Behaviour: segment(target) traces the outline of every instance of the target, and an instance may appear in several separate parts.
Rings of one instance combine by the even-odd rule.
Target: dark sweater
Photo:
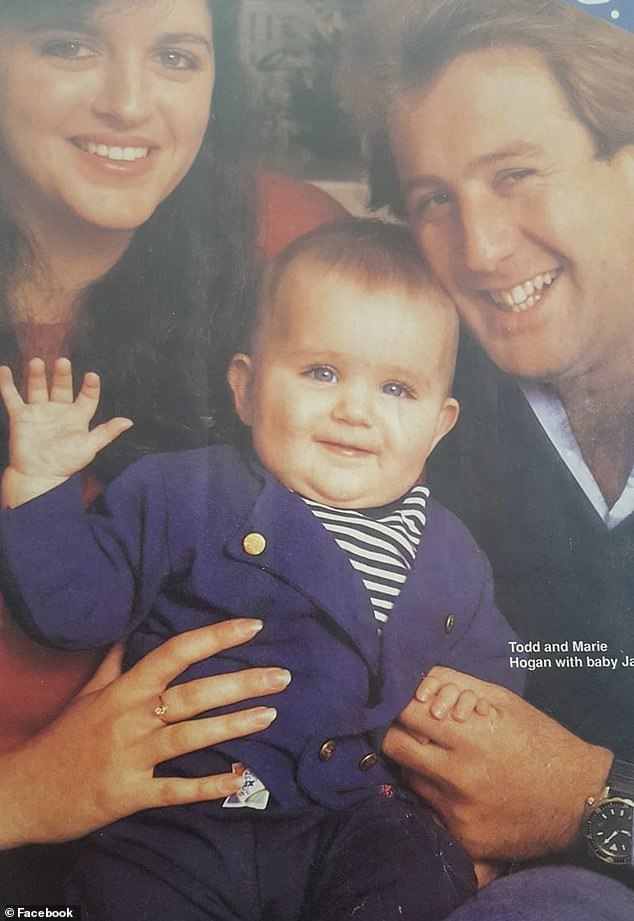
[[[583,661],[583,667],[558,667],[540,668],[528,673],[527,697],[587,741],[607,746],[622,758],[634,762],[634,668],[621,665],[626,656],[634,663],[634,514],[612,530],[607,529],[543,431],[515,380],[496,370],[478,348],[463,341],[455,392],[462,405],[461,420],[454,434],[439,446],[430,463],[429,480],[438,499],[463,519],[492,563],[498,604],[521,639],[541,642],[541,651],[519,653],[522,658],[547,658],[543,643],[568,641],[569,652],[556,657],[573,656],[571,664]],[[573,650],[573,643],[607,643],[608,651]],[[618,660],[618,668],[588,665],[587,657],[595,661],[605,657]]]

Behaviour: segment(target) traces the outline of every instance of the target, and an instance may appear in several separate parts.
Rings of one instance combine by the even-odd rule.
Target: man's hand
[[[9,463],[2,480],[2,502],[4,506],[15,507],[55,487],[89,464],[98,452],[134,424],[129,419],[115,418],[90,430],[89,426],[98,406],[100,387],[99,376],[91,372],[85,375],[80,391],[74,400],[71,362],[64,358],[56,360],[49,394],[44,362],[37,357],[28,363],[25,402],[14,385],[11,370],[5,366],[0,367],[0,392],[8,413],[10,426]]]
[[[513,693],[500,687],[470,678],[476,693],[490,703],[489,715],[461,723],[454,720],[437,720],[430,712],[430,702],[411,701],[385,738],[384,753],[405,768],[408,784],[436,810],[446,825],[475,859],[511,861],[531,858],[570,848],[577,837],[587,797],[602,792],[612,760],[610,751],[584,742]],[[461,675],[450,669],[436,667],[432,673],[443,683],[460,682]]]

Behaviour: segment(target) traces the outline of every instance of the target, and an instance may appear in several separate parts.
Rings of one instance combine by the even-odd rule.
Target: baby
[[[221,802],[142,812],[86,839],[74,868],[68,894],[101,920],[152,917],[182,921],[261,919],[309,921],[431,921],[445,916],[476,889],[470,859],[417,798],[400,785],[395,768],[380,753],[385,730],[418,690],[437,717],[485,719],[488,705],[467,686],[443,685],[434,674],[418,685],[435,663],[451,666],[517,689],[517,677],[507,669],[510,629],[494,605],[489,565],[461,523],[430,499],[423,475],[426,458],[457,420],[458,406],[450,394],[458,323],[453,306],[430,279],[405,229],[375,221],[351,220],[319,229],[291,244],[266,271],[248,350],[233,357],[227,376],[239,418],[251,430],[249,447],[222,446],[143,458],[112,483],[95,512],[82,513],[77,472],[132,423],[120,418],[88,430],[99,396],[98,376],[88,373],[74,402],[69,361],[57,361],[49,394],[42,362],[31,362],[24,403],[5,367],[0,374],[0,386],[11,424],[10,465],[3,477],[0,540],[2,586],[25,629],[39,641],[70,649],[104,645],[126,635],[128,665],[175,633],[233,616],[259,617],[265,625],[253,642],[190,668],[179,681],[251,666],[281,665],[293,674],[292,684],[276,703],[279,717],[262,733],[166,762],[161,773],[191,776],[234,770],[241,788]],[[157,727],[171,721],[166,693],[154,710]]]

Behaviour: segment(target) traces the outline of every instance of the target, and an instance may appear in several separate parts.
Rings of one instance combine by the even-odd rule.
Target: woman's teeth
[[[491,299],[498,305],[514,312],[521,312],[533,306],[541,300],[546,288],[550,287],[559,274],[559,268],[551,271],[537,275],[509,289],[492,291],[489,292]]]
[[[80,141],[79,146],[84,150],[91,154],[114,161],[133,161],[147,157],[149,151],[149,147],[132,147],[110,146],[103,144],[99,144],[89,141],[86,142]]]

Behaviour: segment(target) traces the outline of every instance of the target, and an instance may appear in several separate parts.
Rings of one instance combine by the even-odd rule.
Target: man
[[[477,858],[509,862],[563,854],[563,861],[584,861],[631,884],[634,779],[634,323],[634,38],[627,32],[590,18],[579,3],[538,0],[391,0],[389,20],[379,3],[350,41],[353,66],[345,79],[347,103],[360,120],[369,154],[373,200],[407,219],[428,263],[458,305],[467,331],[455,392],[463,405],[462,420],[450,447],[438,453],[429,475],[437,496],[466,521],[492,561],[500,606],[526,645],[509,650],[510,667],[529,668],[528,699],[558,722],[502,690],[496,695],[490,735],[432,719],[427,705],[413,701],[385,742],[388,753],[411,771],[411,782]],[[498,882],[456,918],[634,918],[634,897],[597,874],[542,868]],[[512,910],[506,900],[519,892],[520,905]],[[586,859],[583,830],[590,836]],[[570,892],[584,893],[577,905]]]

